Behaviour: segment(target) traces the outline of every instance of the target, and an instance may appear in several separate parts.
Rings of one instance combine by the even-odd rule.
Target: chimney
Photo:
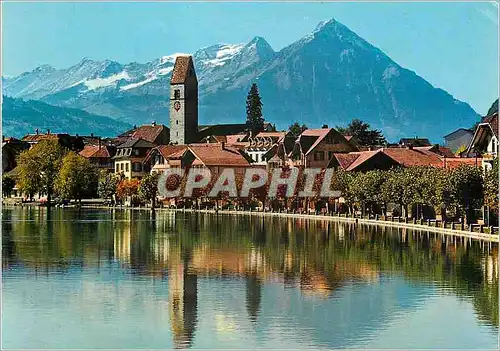
[[[94,133],[90,133],[90,136],[93,137],[94,137]]]
[[[154,127],[155,125],[156,127],[156,121],[152,121],[151,125]]]
[[[50,129],[47,129],[47,134],[50,134]]]
[[[39,129],[37,128],[35,131],[37,136],[39,133]]]
[[[325,123],[322,127],[322,129],[327,129],[328,127],[327,123],[326,125]]]
[[[220,144],[221,148],[221,150],[224,150],[225,148],[225,142],[221,142]]]
[[[413,145],[411,144],[409,144],[408,147],[409,150],[413,150]]]
[[[101,148],[101,137],[98,137],[98,141],[99,151]]]

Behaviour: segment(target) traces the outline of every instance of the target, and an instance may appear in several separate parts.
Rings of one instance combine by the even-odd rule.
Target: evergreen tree
[[[294,122],[294,123],[290,125],[288,129],[291,134],[296,137],[297,137],[304,131],[308,129],[308,127],[304,124],[300,125],[298,122]]]
[[[250,130],[255,133],[263,130],[264,124],[264,119],[262,116],[262,104],[257,85],[253,83],[249,92],[247,96],[246,106],[247,124]]]

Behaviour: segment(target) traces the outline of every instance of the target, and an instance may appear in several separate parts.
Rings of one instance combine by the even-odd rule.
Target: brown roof
[[[131,138],[136,139],[143,139],[148,141],[152,143],[154,143],[165,127],[166,128],[164,125],[144,125],[137,128],[132,132],[131,137]]]
[[[376,151],[381,151],[395,160],[395,161],[404,166],[437,166],[441,165],[441,157],[435,153],[429,152],[424,152],[419,150],[406,148],[383,148]]]
[[[186,150],[187,146],[185,145],[161,145],[157,147],[157,149],[163,157],[167,158],[174,154],[179,153],[177,152]]]
[[[82,149],[79,153],[80,155],[86,158],[107,158],[111,157],[111,155],[107,147],[105,146],[101,146],[101,147],[94,145],[85,145],[83,151]]]
[[[447,158],[443,160],[443,164],[442,167],[446,167],[447,169],[460,167],[458,166],[462,165],[466,165],[480,167],[482,166],[482,158],[460,158],[454,157],[456,158]]]
[[[225,136],[227,144],[233,144],[239,142],[245,138],[247,136],[244,134],[236,134],[234,135],[229,135]]]
[[[206,166],[250,166],[249,162],[238,149],[230,146],[226,146],[222,147],[222,144],[209,143],[205,144],[193,144],[188,146],[188,148],[195,156],[199,160]]]
[[[85,145],[83,149],[78,153],[82,156],[86,158],[90,158],[93,155],[98,151],[98,146],[90,145]]]
[[[43,140],[52,140],[57,139],[59,138],[59,134],[28,134],[22,138],[23,141],[32,142],[37,142]]]
[[[185,82],[188,75],[189,69],[190,67],[194,69],[193,67],[192,58],[191,56],[178,56],[176,59],[172,73],[171,78],[171,84],[181,84]]]
[[[340,167],[345,170],[359,157],[359,153],[335,153],[334,156],[337,161],[338,162]]]
[[[449,158],[453,158],[457,157],[455,155],[450,148],[442,146],[437,145],[435,146],[414,147],[415,150],[421,151],[425,153],[431,152],[438,155]]]

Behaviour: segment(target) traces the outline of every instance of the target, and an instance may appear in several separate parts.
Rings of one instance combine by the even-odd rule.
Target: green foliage
[[[100,176],[99,174],[98,193],[99,197],[103,199],[110,199],[116,194],[118,185],[120,179],[116,174],[105,171],[101,171]]]
[[[4,196],[10,196],[16,184],[16,183],[15,179],[10,176],[6,175],[5,174],[2,178],[2,191]]]
[[[155,205],[155,201],[158,193],[158,186],[159,174],[155,172],[154,173],[145,175],[141,180],[139,187],[139,192],[140,196],[146,200],[151,202],[151,205],[154,209]]]
[[[499,203],[499,165],[498,158],[493,161],[493,165],[491,170],[486,171],[484,181],[484,199],[485,205],[489,206],[490,210],[495,213],[498,213]]]
[[[49,204],[54,191],[54,187],[63,158],[67,151],[55,140],[42,140],[32,148],[20,154],[17,161],[19,170],[19,184],[21,189],[26,193],[32,195],[39,192],[47,194],[47,201]]]
[[[247,124],[251,130],[255,133],[263,130],[264,124],[264,119],[262,116],[262,104],[257,85],[253,83],[247,97],[246,106]]]
[[[295,122],[289,126],[288,130],[293,136],[297,137],[304,131],[308,129],[308,127],[304,124],[300,125],[297,121]]]
[[[453,206],[455,206],[461,216],[465,215],[469,219],[472,210],[483,206],[484,192],[483,180],[481,172],[478,168],[465,165],[462,165],[446,173],[446,202]]]
[[[353,119],[346,128],[341,127],[337,126],[336,129],[338,132],[344,135],[350,135],[354,137],[361,146],[380,145],[384,145],[388,143],[380,130],[372,130],[369,124],[362,121],[358,119]]]
[[[91,195],[97,187],[97,173],[95,169],[91,164],[89,160],[79,155],[74,152],[70,151],[63,158],[56,182],[56,189],[62,198],[80,200],[85,196]]]

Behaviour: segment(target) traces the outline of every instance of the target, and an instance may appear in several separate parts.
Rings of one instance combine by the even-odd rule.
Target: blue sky
[[[435,86],[446,90],[457,98],[467,102],[479,113],[484,114],[498,94],[498,4],[494,2],[472,3],[279,3],[30,3],[12,3],[2,3],[2,49],[3,74],[16,75],[46,63],[58,68],[67,67],[86,57],[98,60],[111,59],[124,63],[135,61],[144,62],[176,52],[190,53],[201,47],[220,42],[232,43],[245,42],[258,35],[264,37],[276,51],[285,47],[314,29],[319,21],[334,18],[383,51],[401,65],[414,71]]]

